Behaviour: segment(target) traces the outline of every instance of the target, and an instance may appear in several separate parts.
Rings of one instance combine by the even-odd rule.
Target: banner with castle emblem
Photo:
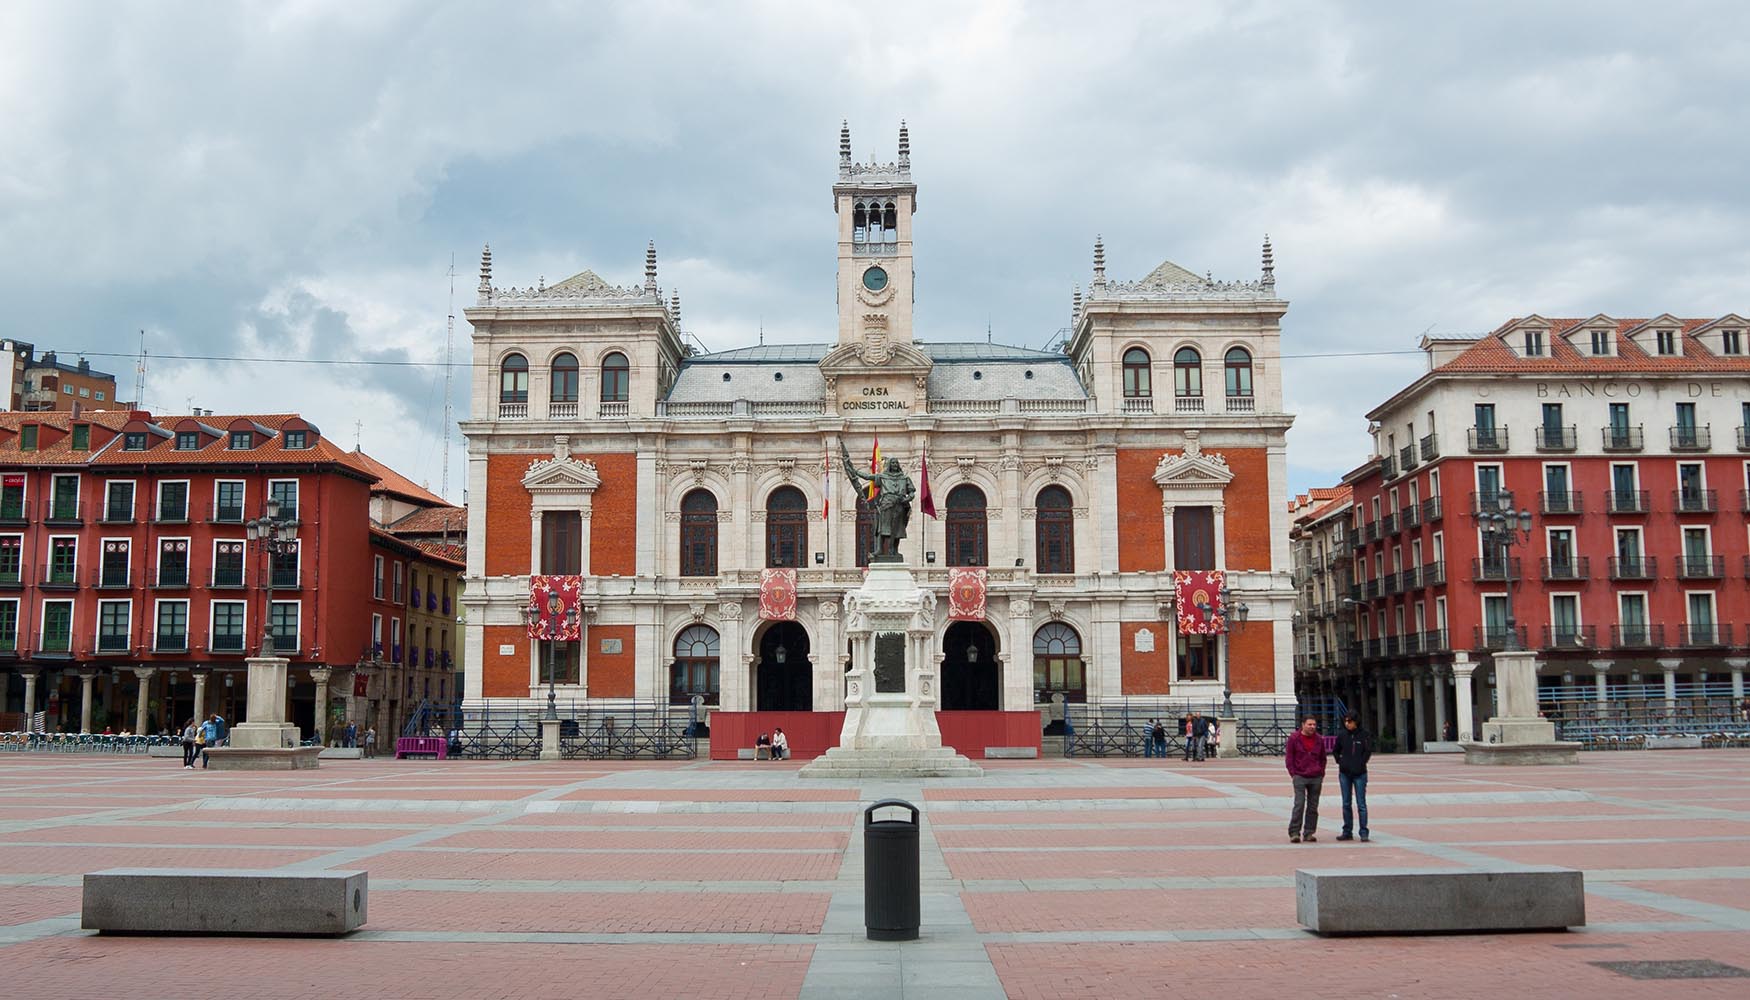
[[[528,627],[530,639],[550,641],[580,641],[582,636],[579,601],[583,577],[576,575],[535,575],[530,577],[531,589],[529,606],[533,615]]]
[[[958,567],[949,570],[949,620],[983,621],[986,616],[987,571],[983,568]]]
[[[1225,573],[1217,570],[1176,570],[1174,574],[1178,630],[1180,634],[1224,634],[1227,630],[1226,608],[1222,602],[1221,592],[1225,583]]]
[[[793,568],[767,568],[762,571],[758,616],[762,619],[776,621],[795,620],[797,601],[797,571]]]

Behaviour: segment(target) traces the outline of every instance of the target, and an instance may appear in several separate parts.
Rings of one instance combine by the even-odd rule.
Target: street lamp
[[[1226,609],[1238,628],[1242,628],[1249,616],[1249,606],[1243,602],[1233,603],[1230,589],[1224,586],[1218,592],[1220,606]],[[1224,673],[1224,689],[1223,714],[1227,717],[1232,717],[1231,682]],[[1194,605],[1202,614],[1206,624],[1213,621],[1217,608],[1205,601]],[[1231,647],[1228,652],[1231,658]]]
[[[576,605],[566,608],[560,594],[549,592],[544,609],[532,603],[522,609],[532,637],[536,625],[544,623],[548,626],[547,652],[546,659],[549,688],[547,702],[546,720],[559,720],[556,705],[556,656],[557,636],[563,631],[568,631],[578,623],[578,609]]]
[[[1516,621],[1514,617],[1511,560],[1511,548],[1519,542],[1529,540],[1532,516],[1529,510],[1522,508],[1514,513],[1512,491],[1500,490],[1495,497],[1497,509],[1493,511],[1484,511],[1478,514],[1486,568],[1487,554],[1493,546],[1499,548],[1503,580],[1506,590],[1505,600],[1507,605],[1505,651],[1519,650]]]
[[[245,522],[246,537],[250,548],[268,553],[268,568],[265,585],[266,599],[262,624],[261,655],[266,656],[277,651],[277,643],[272,639],[272,618],[274,561],[278,556],[296,554],[298,544],[296,535],[301,523],[295,518],[281,519],[281,501],[272,495],[265,501],[262,516]]]

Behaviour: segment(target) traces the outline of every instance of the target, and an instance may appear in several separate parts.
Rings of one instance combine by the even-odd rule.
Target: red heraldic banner
[[[1179,634],[1223,634],[1227,632],[1226,609],[1222,602],[1221,591],[1225,582],[1225,573],[1217,570],[1176,570],[1174,576]],[[1207,614],[1198,605],[1207,605],[1210,610]]]
[[[354,690],[353,692],[355,697],[367,697],[368,693],[368,682],[369,678],[364,674],[355,672],[354,677]]]
[[[949,587],[949,620],[983,621],[986,616],[986,589],[987,571],[982,568],[950,568]]]
[[[797,601],[797,571],[793,568],[769,568],[762,571],[759,610],[758,614],[761,619],[777,621],[795,620]]]
[[[581,641],[581,610],[578,606],[583,577],[576,575],[533,575],[531,579],[530,607],[536,614],[528,628],[530,639],[550,641]]]

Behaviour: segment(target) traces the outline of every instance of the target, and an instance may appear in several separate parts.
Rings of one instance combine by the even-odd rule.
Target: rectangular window
[[[125,432],[123,436],[124,442],[124,450],[132,452],[146,450],[148,441],[148,434],[144,432]]]
[[[182,523],[188,520],[189,483],[185,481],[165,481],[158,484],[157,521],[165,523]]]
[[[1674,355],[1676,351],[1676,336],[1674,330],[1658,330],[1656,334],[1656,350],[1659,355]]]
[[[1563,424],[1563,406],[1559,403],[1544,403],[1542,407],[1542,425],[1545,431],[1546,438],[1552,435],[1559,437]]]
[[[73,602],[69,600],[44,601],[42,608],[42,628],[40,646],[42,652],[52,654],[67,654],[71,652],[71,641],[73,617]]]
[[[71,448],[75,451],[88,451],[90,439],[90,425],[86,424],[73,425],[71,439]]]
[[[1573,594],[1558,594],[1551,597],[1551,631],[1554,644],[1560,646],[1575,646],[1580,644],[1580,621],[1578,596]]]
[[[1677,427],[1681,430],[1687,429],[1692,431],[1696,426],[1696,408],[1694,402],[1680,402],[1675,404],[1675,416]]]
[[[1565,464],[1545,466],[1545,488],[1550,504],[1551,509],[1561,509],[1556,506],[1559,500],[1565,500],[1569,492],[1569,467]]]
[[[1524,354],[1529,357],[1535,357],[1542,356],[1544,352],[1544,332],[1540,330],[1529,330],[1524,332]]]
[[[281,653],[295,653],[300,649],[299,638],[299,630],[301,603],[296,601],[283,602],[277,601],[273,604],[270,620],[270,625],[275,651]]]
[[[378,655],[382,652],[383,634],[383,618],[381,614],[373,614],[371,620],[372,655]]]
[[[25,476],[21,474],[11,474],[0,477],[0,519],[16,521],[24,519],[25,501]]]
[[[211,607],[212,621],[210,642],[212,653],[240,653],[245,651],[245,626],[246,604],[241,601],[213,601]]]
[[[98,601],[99,617],[97,647],[98,653],[127,653],[131,645],[131,601]]]
[[[279,518],[284,519],[294,519],[298,517],[299,485],[298,480],[272,480],[269,484],[269,498],[279,502]]]
[[[581,559],[581,520],[579,511],[547,511],[542,514],[542,546],[541,573],[552,575],[574,575],[580,573]]]
[[[1612,509],[1620,511],[1638,511],[1639,503],[1637,485],[1637,466],[1633,464],[1613,464],[1611,467]]]
[[[16,586],[22,583],[22,534],[11,534],[0,536],[0,583]]]
[[[382,600],[384,595],[384,573],[385,561],[382,555],[376,555],[373,560],[373,599]]]
[[[1728,355],[1738,355],[1743,353],[1742,346],[1741,331],[1734,329],[1722,331],[1722,353]]]
[[[53,479],[50,518],[54,520],[68,521],[80,519],[80,508],[79,497],[80,477],[76,475],[55,475]]]
[[[307,432],[300,430],[294,430],[284,432],[284,446],[286,450],[303,450],[307,448]]]
[[[185,538],[160,540],[157,580],[158,587],[168,587],[179,588],[188,586],[189,540]]]
[[[83,398],[90,398],[90,391],[89,387],[78,387],[78,395]]]
[[[1219,644],[1216,636],[1191,635],[1180,635],[1177,642],[1178,677],[1183,680],[1217,680],[1219,671]],[[1082,664],[1080,658],[1072,661],[1076,668],[1075,686],[1079,689],[1085,689],[1080,675]]]
[[[244,517],[245,483],[240,480],[221,480],[215,483],[215,497],[214,520],[220,523],[242,523]]]
[[[1571,575],[1574,562],[1574,535],[1572,529],[1561,528],[1559,529],[1549,529],[1547,539],[1548,555],[1553,573],[1560,568],[1568,571],[1560,575]]]
[[[244,584],[245,562],[245,543],[241,541],[227,541],[221,540],[215,542],[214,551],[212,586],[216,588],[241,588]]]
[[[391,600],[397,604],[403,604],[405,599],[404,590],[404,574],[405,564],[398,561],[393,565],[393,587]]]
[[[201,446],[201,433],[197,431],[177,431],[175,439],[175,449],[185,451],[198,450]]]
[[[127,539],[105,539],[102,544],[103,548],[100,575],[100,587],[127,587],[130,583],[131,551],[131,541]]]
[[[161,652],[183,652],[187,650],[188,606],[187,600],[170,600],[157,602],[157,625],[154,649]]]
[[[1196,570],[1212,570],[1216,568],[1214,522],[1213,508],[1206,506],[1175,506],[1173,516],[1175,569]]]
[[[402,631],[401,620],[397,618],[390,618],[390,649],[388,650],[389,658],[396,662],[400,662],[402,641],[401,642]]]
[[[106,496],[104,518],[105,522],[118,523],[132,522],[134,517],[135,483],[130,481],[111,481],[106,484]]]
[[[103,401],[106,399],[105,390],[96,390],[95,396],[96,400]]]
[[[1610,331],[1606,330],[1592,330],[1590,334],[1591,342],[1591,354],[1596,355],[1609,355],[1611,351]]]
[[[18,635],[19,601],[16,599],[0,600],[0,651],[11,652],[18,652]]]
[[[20,451],[36,451],[38,447],[38,426],[33,424],[21,426],[20,435]]]
[[[1692,628],[1705,628],[1711,630],[1715,622],[1714,611],[1714,595],[1710,593],[1692,593],[1687,595],[1688,620]]]
[[[50,559],[46,583],[59,586],[73,586],[77,584],[77,538],[69,536],[55,536],[50,539]]]
[[[1508,635],[1508,605],[1505,595],[1483,595],[1483,615],[1486,647],[1497,648],[1505,645]]]
[[[248,450],[253,447],[254,435],[252,431],[244,430],[242,431],[232,431],[229,436],[228,446],[230,450]]]
[[[1480,511],[1493,511],[1497,509],[1502,488],[1502,468],[1496,465],[1477,465],[1476,469],[1477,485],[1477,506]]]
[[[1480,438],[1483,431],[1488,431],[1491,435],[1495,427],[1495,404],[1474,404],[1474,422]]]
[[[273,553],[270,558],[270,566],[272,586],[279,589],[297,589],[300,585],[301,540],[293,542],[289,551]]]

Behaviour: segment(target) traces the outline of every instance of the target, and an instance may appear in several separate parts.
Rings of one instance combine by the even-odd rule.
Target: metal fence
[[[623,701],[580,700],[557,703],[561,756],[567,759],[694,759],[697,755],[696,739],[702,729],[689,706]],[[407,735],[443,734],[450,739],[450,756],[468,759],[537,759],[542,749],[542,720],[546,714],[545,706],[489,706],[465,709],[458,706],[425,706],[415,714],[420,730]]]
[[[1540,708],[1556,726],[1559,739],[1579,742],[1584,749],[1639,749],[1650,738],[1677,736],[1699,737],[1704,747],[1750,746],[1750,720],[1727,684],[1676,684],[1669,695],[1662,684],[1609,685],[1601,702],[1594,687],[1583,685],[1544,688],[1539,692]]]
[[[1226,705],[1222,702],[1164,698],[1156,699],[1127,698],[1065,705],[1064,748],[1065,757],[1147,756],[1146,747],[1154,720],[1162,722],[1167,734],[1167,755],[1184,756],[1186,743],[1181,720],[1194,711],[1211,719],[1232,718],[1232,727],[1221,735],[1220,752],[1242,756],[1274,756],[1282,753],[1284,742],[1304,714],[1321,714],[1298,705]],[[1341,702],[1329,710],[1340,717]]]
[[[80,733],[8,732],[0,734],[0,752],[67,752],[90,753],[146,753],[152,746],[180,746],[180,737],[165,735],[126,736]]]

